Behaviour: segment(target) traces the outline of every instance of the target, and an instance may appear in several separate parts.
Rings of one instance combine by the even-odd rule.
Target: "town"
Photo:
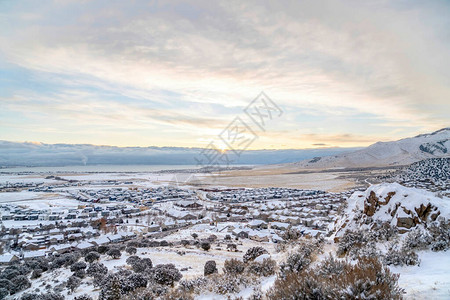
[[[283,232],[289,228],[294,228],[303,234],[316,237],[326,234],[328,226],[333,222],[340,206],[353,191],[342,193],[326,193],[322,191],[280,188],[201,189],[197,190],[167,186],[148,188],[133,187],[132,182],[117,182],[111,181],[101,182],[110,186],[99,188],[96,181],[96,188],[89,188],[80,183],[48,184],[31,187],[25,184],[15,186],[28,186],[27,191],[35,193],[56,193],[75,202],[74,207],[56,206],[49,206],[44,209],[29,208],[26,203],[20,204],[5,203],[0,206],[1,222],[0,238],[3,252],[8,254],[0,256],[0,263],[8,263],[16,259],[24,259],[43,256],[53,252],[64,253],[76,250],[81,250],[104,244],[121,242],[138,237],[159,238],[158,233],[175,230],[198,224],[208,224],[216,227],[220,223],[227,223],[227,231],[234,236],[261,242],[275,242],[282,241]],[[126,184],[130,187],[115,187]]]

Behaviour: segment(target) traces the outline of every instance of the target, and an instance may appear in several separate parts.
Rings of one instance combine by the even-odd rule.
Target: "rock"
[[[401,227],[409,229],[412,227],[414,227],[416,225],[413,218],[409,217],[398,217],[397,220],[397,227]]]
[[[379,199],[376,195],[374,191],[371,191],[369,196],[366,200],[364,204],[364,214],[366,214],[368,216],[373,216],[378,206]]]

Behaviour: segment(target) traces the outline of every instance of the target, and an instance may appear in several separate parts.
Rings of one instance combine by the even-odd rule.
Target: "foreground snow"
[[[405,299],[450,299],[450,251],[440,252],[433,252],[427,251],[425,252],[420,252],[419,255],[421,261],[420,266],[389,267],[393,273],[400,273],[399,284],[406,292]]]

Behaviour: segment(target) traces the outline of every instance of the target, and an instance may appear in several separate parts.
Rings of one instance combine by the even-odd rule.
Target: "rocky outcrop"
[[[336,232],[343,232],[349,228],[362,227],[366,227],[371,228],[375,221],[385,223],[397,227],[400,233],[406,232],[412,228],[422,224],[425,228],[432,222],[437,220],[440,216],[449,219],[449,209],[448,205],[450,199],[435,197],[432,193],[421,190],[405,187],[396,183],[386,184],[374,185],[364,192],[356,192],[348,199],[348,207],[344,213],[344,217],[337,220],[335,226]]]

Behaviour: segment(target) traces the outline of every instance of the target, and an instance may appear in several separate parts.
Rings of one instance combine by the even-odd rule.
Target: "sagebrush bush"
[[[276,273],[277,267],[276,261],[270,258],[265,258],[262,262],[258,262],[254,261],[250,263],[247,269],[249,273],[250,273],[257,276],[262,276],[267,277],[265,276],[270,276]]]
[[[41,293],[37,294],[29,293],[25,293],[21,296],[20,300],[64,300],[64,296],[58,293],[54,293],[50,292],[51,293]],[[75,297],[75,300],[77,300],[80,298]],[[79,299],[82,300],[86,300],[84,299]]]
[[[291,272],[298,273],[307,268],[311,264],[314,251],[318,250],[315,243],[310,242],[302,241],[295,249],[288,254],[286,261],[280,264],[280,271],[282,275]]]
[[[348,252],[352,250],[361,248],[365,246],[369,240],[367,236],[367,232],[362,230],[347,230],[340,238],[338,244],[337,255],[342,256],[346,255]]]
[[[281,237],[286,241],[297,241],[302,235],[300,231],[294,228],[290,227],[282,233]]]
[[[369,233],[370,237],[370,240],[377,241],[388,241],[397,236],[398,234],[398,228],[395,226],[391,226],[388,222],[384,222],[379,221],[375,222]]]
[[[95,261],[98,261],[99,257],[100,259],[100,255],[99,253],[95,251],[90,251],[92,252],[87,253],[85,257],[85,261],[89,263],[91,263]]]
[[[161,264],[151,269],[150,277],[153,282],[163,285],[173,286],[174,282],[175,282],[179,281],[182,277],[182,275],[178,269],[172,264]]]
[[[233,259],[226,260],[224,264],[224,272],[231,275],[237,274],[241,274],[244,272],[245,268],[245,263],[237,259]]]
[[[207,285],[209,280],[207,278],[203,277],[197,277],[197,278],[186,280],[181,280],[178,285],[179,289],[183,292],[186,293],[194,293],[199,294],[204,290],[206,285]]]
[[[71,291],[69,292],[73,292],[80,286],[81,282],[81,279],[75,276],[70,276],[67,281],[66,284],[67,289]]]
[[[389,249],[389,251],[385,254],[384,259],[384,263],[387,265],[401,266],[406,265],[410,266],[417,265],[421,262],[420,261],[418,255],[412,250],[411,250],[403,248],[399,250],[393,249]]]
[[[406,237],[403,244],[406,249],[415,250],[423,250],[428,248],[432,241],[432,238],[430,234],[420,228],[415,228],[409,232]]]
[[[288,299],[292,300],[301,299],[401,299],[403,291],[398,286],[398,275],[392,274],[388,268],[383,266],[378,259],[365,257],[359,259],[357,263],[353,265],[345,261],[341,262],[333,258],[315,268],[310,268],[299,273],[294,272],[290,272],[281,277],[276,280],[274,285],[266,295],[268,299]]]
[[[320,275],[325,276],[338,275],[342,273],[346,264],[346,262],[338,259],[333,256],[330,254],[329,256],[322,261],[321,261],[316,270],[316,272]]]
[[[264,254],[268,254],[268,251],[262,247],[258,246],[257,247],[253,247],[248,249],[246,253],[243,257],[244,264],[255,259],[259,256]]]

